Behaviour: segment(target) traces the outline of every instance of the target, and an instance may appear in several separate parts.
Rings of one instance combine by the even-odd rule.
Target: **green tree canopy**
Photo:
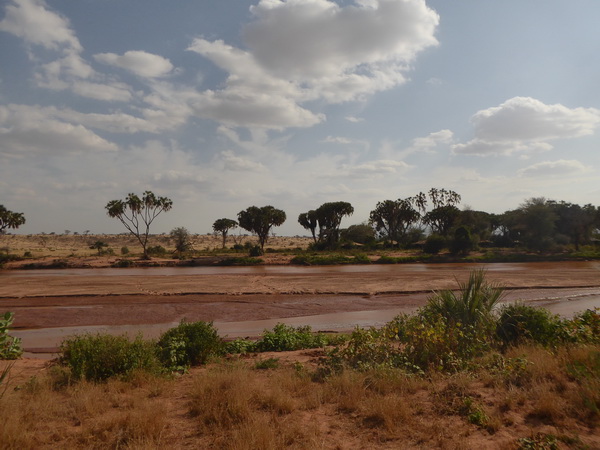
[[[342,201],[330,202],[322,204],[315,212],[319,228],[319,241],[327,244],[327,246],[332,247],[336,245],[339,240],[339,230],[342,218],[353,214],[354,210],[353,206],[350,203]]]
[[[226,245],[226,241],[229,230],[237,227],[239,223],[232,219],[223,218],[221,219],[217,219],[213,224],[213,230],[217,233],[221,233],[222,237],[222,248],[224,249]]]
[[[150,226],[157,216],[164,212],[169,211],[172,207],[173,202],[169,198],[156,196],[152,191],[145,191],[141,198],[135,194],[129,193],[125,200],[113,200],[107,203],[105,207],[109,216],[120,220],[127,230],[136,237],[143,249],[143,259],[149,259],[147,248],[148,238],[150,231]]]
[[[460,215],[460,210],[455,206],[461,202],[461,196],[454,191],[445,189],[431,188],[428,194],[433,206],[432,210],[426,213],[423,217],[423,222],[431,228],[432,232],[442,236],[447,237]]]
[[[260,207],[252,206],[238,213],[238,220],[239,226],[248,231],[257,235],[259,239],[261,250],[264,250],[264,246],[268,239],[269,234],[272,227],[282,225],[286,219],[285,211],[277,209],[269,205],[268,206]]]
[[[376,207],[370,214],[369,222],[372,224],[382,237],[389,239],[392,244],[395,242],[399,244],[400,242],[405,240],[409,228],[418,222],[421,217],[421,212],[424,207],[424,194],[421,193],[414,197],[409,197],[405,199],[391,200],[387,200],[377,203]]]
[[[23,213],[12,212],[6,208],[2,205],[0,205],[0,234],[4,234],[7,229],[16,229],[25,223],[25,218]]]
[[[318,226],[318,221],[316,211],[312,210],[305,213],[301,213],[298,217],[298,221],[301,226],[306,229],[311,231],[312,236],[315,243],[317,242],[316,230]]]

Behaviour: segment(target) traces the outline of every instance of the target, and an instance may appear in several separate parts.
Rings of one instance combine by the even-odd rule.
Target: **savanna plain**
[[[15,317],[6,317],[1,328],[4,350],[14,343],[8,334],[79,326],[85,332],[39,348],[25,348],[25,357],[0,361],[0,448],[226,448],[230,449],[497,448],[600,448],[600,316],[597,309],[572,310],[560,317],[540,307],[558,297],[564,301],[599,294],[600,264],[583,261],[500,264],[458,263],[383,266],[373,264],[382,254],[349,252],[343,258],[359,258],[364,265],[299,267],[289,264],[310,242],[305,238],[273,237],[258,266],[222,267],[250,263],[242,252],[218,251],[220,239],[214,236],[195,236],[193,257],[177,260],[166,236],[155,238],[164,251],[148,261],[139,261],[139,250],[128,236],[7,236],[2,243],[24,258],[6,263],[0,274],[0,312],[11,311]],[[391,315],[385,324],[371,328],[315,331],[311,327],[310,316],[356,311],[390,311],[404,308],[407,314]],[[224,337],[212,324],[295,317],[308,317],[304,326],[279,325],[247,338]],[[155,336],[97,334],[95,325],[144,325],[174,323],[171,329]],[[409,253],[387,251],[387,258],[411,257]],[[90,241],[105,241],[107,246],[90,250]],[[239,236],[241,246],[253,238]]]

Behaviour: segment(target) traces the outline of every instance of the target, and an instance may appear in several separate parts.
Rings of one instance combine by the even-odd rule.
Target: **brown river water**
[[[381,326],[398,314],[412,312],[425,303],[430,292],[415,292],[370,295],[367,302],[365,295],[296,295],[276,294],[276,302],[282,309],[272,313],[269,318],[253,319],[252,314],[247,314],[247,320],[239,320],[239,315],[231,315],[225,320],[220,320],[219,316],[211,317],[220,334],[229,338],[259,336],[263,330],[270,329],[279,322],[295,326],[309,325],[316,331],[349,331],[356,327]],[[201,276],[230,276],[234,275],[251,276],[316,276],[320,275],[348,277],[371,274],[389,277],[397,274],[402,276],[435,274],[441,270],[466,271],[478,266],[469,264],[411,264],[407,265],[384,265],[305,267],[291,266],[139,268],[129,269],[73,269],[0,272],[0,282],[15,283],[40,277],[65,277],[65,283],[76,284],[79,276],[104,278],[116,280],[122,276],[140,277]],[[162,323],[130,324],[121,319],[118,325],[111,321],[99,324],[76,326],[59,326],[13,330],[11,334],[22,339],[24,348],[29,351],[28,356],[49,358],[64,338],[86,332],[136,335],[140,333],[147,338],[154,338],[177,324],[182,317],[168,316],[174,319]],[[523,301],[528,304],[544,307],[557,314],[568,316],[586,309],[600,308],[600,282],[596,282],[594,287],[550,287],[507,290],[503,302]],[[499,263],[484,265],[487,272],[502,272],[504,276],[531,270],[543,272],[545,267],[550,271],[557,271],[556,263]],[[346,310],[313,314],[310,309],[297,309],[298,298],[311,302],[338,302],[354,306]],[[49,315],[65,313],[70,309],[77,309],[78,314],[85,314],[99,306],[79,304],[72,306],[46,306]],[[597,270],[600,277],[600,262],[570,262],[563,266],[571,270]],[[218,311],[221,306],[225,307],[230,296],[222,295],[215,297],[211,304]],[[370,310],[370,304],[380,305]],[[35,305],[38,310],[45,305]]]

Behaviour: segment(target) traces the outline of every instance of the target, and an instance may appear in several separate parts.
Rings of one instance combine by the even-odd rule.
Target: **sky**
[[[236,219],[238,212],[250,206],[272,205],[287,212],[287,223],[273,231],[278,235],[307,235],[297,222],[298,215],[329,201],[348,201],[356,208],[354,214],[342,221],[342,227],[364,222],[380,200],[405,198],[434,187],[454,190],[462,196],[462,206],[499,214],[535,196],[581,204],[600,205],[600,33],[597,26],[600,4],[597,0],[257,0],[179,0],[175,3],[157,0],[0,0],[0,204],[27,217],[18,233],[65,232],[119,233],[126,231],[118,221],[107,216],[105,206],[109,201],[149,190],[173,200],[173,209],[157,218],[150,231],[159,233],[183,226],[193,233],[210,233],[213,221],[222,217]]]

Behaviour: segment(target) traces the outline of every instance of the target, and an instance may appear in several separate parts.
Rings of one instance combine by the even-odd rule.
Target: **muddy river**
[[[0,311],[15,311],[14,335],[23,339],[24,347],[31,353],[47,358],[66,336],[87,332],[100,332],[138,334],[154,337],[183,320],[213,320],[221,334],[230,338],[255,336],[281,322],[293,325],[310,325],[318,331],[346,331],[356,327],[380,326],[399,313],[414,311],[425,303],[432,291],[456,287],[456,281],[465,281],[472,269],[485,268],[488,279],[507,288],[503,301],[510,302],[520,300],[530,304],[542,306],[558,314],[568,316],[579,311],[600,306],[600,262],[570,262],[564,263],[472,264],[423,264],[307,267],[289,266],[215,267],[120,269],[74,269],[0,272]]]

